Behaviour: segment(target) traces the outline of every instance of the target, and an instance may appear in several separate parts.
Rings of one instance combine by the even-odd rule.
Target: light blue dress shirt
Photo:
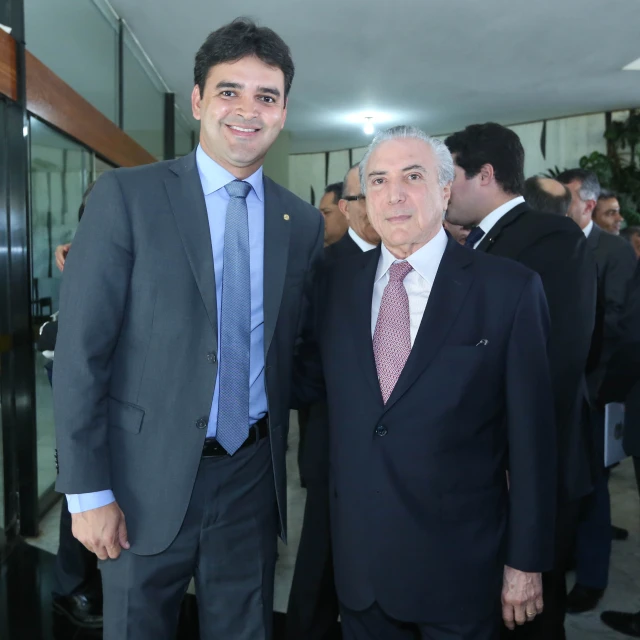
[[[247,436],[250,426],[267,413],[267,401],[264,374],[265,361],[264,346],[264,309],[263,305],[264,287],[264,193],[263,172],[261,168],[245,180],[252,186],[247,198],[250,253],[251,299],[251,337],[249,395],[250,420],[247,426]],[[196,161],[203,190],[209,222],[215,274],[218,329],[219,360],[224,358],[224,345],[220,345],[220,327],[225,224],[227,207],[230,198],[224,186],[236,178],[212,159],[198,146],[196,153]],[[75,513],[104,506],[116,500],[111,490],[67,495],[69,511]],[[207,437],[216,437],[219,395],[219,366],[210,413]]]

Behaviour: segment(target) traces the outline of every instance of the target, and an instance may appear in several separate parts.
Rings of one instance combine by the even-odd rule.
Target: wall
[[[606,145],[603,136],[605,128],[605,114],[601,113],[546,121],[545,150],[543,155],[542,146],[544,122],[537,122],[509,127],[518,134],[525,149],[525,177],[544,172],[556,166],[562,169],[576,167],[580,158],[594,151],[606,152]],[[308,202],[318,203],[325,186],[330,183],[342,180],[349,166],[349,154],[353,163],[358,162],[364,154],[365,147],[350,150],[326,153],[290,155],[289,160],[289,189]],[[626,117],[627,112],[616,112],[613,119]],[[436,136],[443,139],[449,134]]]
[[[285,188],[289,188],[290,175],[289,170],[290,134],[286,131],[282,131],[275,142],[269,150],[265,159],[263,170],[264,174]]]

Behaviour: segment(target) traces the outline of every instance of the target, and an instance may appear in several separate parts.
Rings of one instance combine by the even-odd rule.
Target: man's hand
[[[130,545],[128,541],[124,514],[115,501],[105,506],[79,513],[72,514],[72,530],[74,537],[80,541],[88,550],[96,554],[99,559],[104,560],[108,558],[114,559],[118,558],[122,549],[129,549]]]
[[[71,242],[66,244],[57,246],[55,253],[56,263],[58,268],[62,273],[67,255],[71,246]]]
[[[526,573],[506,566],[504,570],[502,601],[503,619],[507,627],[511,630],[515,629],[515,625],[522,625],[526,622],[531,621],[543,611],[543,603],[542,580],[540,573]]]

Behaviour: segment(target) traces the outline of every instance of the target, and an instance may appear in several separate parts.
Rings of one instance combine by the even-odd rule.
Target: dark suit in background
[[[387,404],[383,404],[372,347],[372,294],[380,249],[339,261],[328,272],[319,297],[323,304],[318,329],[330,417],[330,483],[331,525],[337,591],[342,605],[352,616],[367,615],[374,604],[397,621],[416,622],[430,638],[451,637],[439,624],[462,630],[471,638],[492,638],[497,631],[504,564],[526,572],[542,572],[552,567],[555,508],[555,432],[546,348],[547,310],[539,277],[520,266],[469,251],[450,239],[438,270],[411,354]],[[510,468],[512,489],[507,490],[505,472]]]
[[[517,261],[539,274],[544,288],[551,320],[548,349],[557,429],[558,469],[558,510],[555,569],[543,576],[545,607],[544,613],[532,622],[511,632],[504,628],[506,637],[537,638],[547,640],[564,637],[564,621],[566,594],[564,567],[577,524],[580,500],[591,491],[593,480],[593,450],[590,432],[581,419],[584,403],[584,372],[590,348],[595,318],[596,296],[596,266],[582,233],[572,220],[555,215],[536,212],[523,202],[506,214],[491,228],[478,245],[477,250]]]
[[[633,456],[636,467],[636,476],[640,492],[640,261],[629,285],[627,302],[620,324],[620,344],[609,361],[604,381],[600,390],[599,400],[601,405],[611,402],[625,402],[625,418],[624,447],[627,454]]]
[[[601,405],[611,402],[625,402],[625,414],[624,447],[627,454],[633,456],[637,485],[640,494],[640,263],[638,263],[632,280],[629,285],[628,296],[624,314],[620,322],[620,345],[610,359],[604,381],[601,387],[599,400]],[[600,615],[603,622],[619,632],[636,637],[640,631],[640,611],[633,614],[619,611],[605,611]]]
[[[97,557],[72,535],[72,517],[69,511],[66,498],[62,498],[59,531],[59,545],[56,557],[54,576],[54,585],[52,590],[54,610],[68,616],[80,626],[98,628],[102,626],[102,596],[100,574],[97,564]],[[55,352],[58,327],[57,319],[43,325],[36,347],[39,352]],[[53,361],[48,359],[44,367],[52,385]]]
[[[97,181],[64,269],[54,389],[59,467],[57,491],[75,494],[111,489],[126,518],[130,550],[102,564],[105,601],[105,637],[168,638],[175,628],[181,596],[195,570],[196,583],[208,597],[200,601],[201,626],[225,629],[226,638],[241,637],[234,625],[266,631],[269,636],[277,532],[286,536],[286,479],[285,456],[290,403],[293,349],[304,315],[304,294],[322,250],[323,226],[319,212],[265,176],[264,181],[264,324],[265,384],[268,403],[268,436],[230,456],[202,458],[218,365],[216,280],[208,215],[195,152],[177,160],[107,173]],[[263,583],[246,603],[224,585],[231,582],[241,591],[257,580]],[[216,528],[216,536],[200,535],[203,523]],[[215,579],[223,579],[213,598]],[[207,513],[213,500],[217,515]]]
[[[329,434],[327,403],[315,403],[310,406],[304,445],[300,457],[301,474],[306,483],[307,493],[302,530],[287,612],[287,639],[292,640],[323,640],[336,637],[339,606],[335,585],[329,523],[329,493],[328,480],[329,458]],[[347,232],[341,239],[324,250],[324,266],[328,268],[341,259],[363,253],[360,248]]]
[[[594,434],[596,445],[598,472],[594,493],[581,517],[576,546],[576,585],[593,590],[603,590],[607,587],[611,549],[611,519],[608,483],[608,471],[604,469],[604,415],[602,409],[595,406],[596,400],[612,354],[620,343],[621,329],[620,321],[624,311],[628,287],[637,263],[633,249],[625,240],[604,231],[595,222],[586,242],[594,254],[598,269],[598,283],[599,295],[604,311],[600,355],[595,368],[587,378],[591,401],[594,406],[590,412],[590,421]]]

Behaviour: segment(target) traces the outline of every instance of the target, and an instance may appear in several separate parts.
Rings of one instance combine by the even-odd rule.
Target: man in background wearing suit
[[[620,235],[621,225],[624,220],[621,214],[621,208],[617,197],[615,193],[611,191],[603,189],[600,193],[596,206],[593,212],[593,220],[603,230],[614,235]]]
[[[422,639],[494,640],[499,629],[501,589],[503,618],[511,627],[535,618],[543,610],[541,573],[552,566],[555,504],[555,432],[546,348],[548,319],[540,277],[519,265],[469,251],[448,237],[441,224],[454,175],[452,158],[445,146],[414,127],[396,127],[378,135],[359,166],[369,219],[383,241],[379,249],[345,258],[328,268],[319,286],[317,334],[329,408],[331,528],[336,582],[344,637],[348,640]]]
[[[609,361],[607,372],[600,391],[599,401],[600,407],[610,402],[625,402],[624,451],[633,458],[637,485],[640,495],[640,264],[638,264],[629,287],[629,291],[624,314],[620,323],[620,342],[618,348]],[[616,611],[606,611],[601,614],[602,621],[614,630],[632,637],[640,637],[640,611],[634,614]]]
[[[324,247],[327,248],[337,243],[344,237],[348,227],[348,223],[339,207],[339,202],[342,196],[342,182],[330,184],[326,187],[325,192],[319,203],[319,209],[324,218]],[[301,486],[306,488],[306,482],[303,472],[302,454],[306,438],[310,407],[305,405],[297,406],[299,431],[298,454],[298,465],[300,473]]]
[[[564,568],[577,525],[581,499],[592,490],[593,470],[591,433],[581,419],[584,402],[584,373],[594,328],[596,300],[596,267],[583,235],[566,217],[533,211],[524,201],[524,150],[518,136],[510,130],[497,124],[490,123],[470,126],[446,139],[446,143],[454,156],[456,176],[452,188],[452,195],[447,216],[453,223],[477,225],[467,239],[468,247],[517,261],[540,274],[548,303],[551,322],[549,337],[549,361],[553,386],[559,468],[558,478],[553,477],[558,493],[556,560],[555,569],[544,576],[545,612],[533,624],[517,630],[515,637],[534,638],[542,640],[563,639],[566,592]]]
[[[525,183],[523,196],[527,204],[534,210],[546,213],[551,213],[566,217],[572,199],[571,193],[566,186],[554,179],[538,176],[534,176],[527,179]]]
[[[345,234],[349,224],[341,212],[339,202],[342,196],[342,182],[330,184],[326,187],[325,192],[319,203],[319,209],[324,218],[325,229],[324,234],[324,246],[327,247],[339,241]]]
[[[572,169],[562,173],[557,177],[572,192],[572,202],[568,214],[583,232],[598,267],[598,294],[604,315],[601,335],[596,336],[600,344],[600,352],[594,370],[590,372],[587,379],[592,408],[589,413],[590,423],[595,436],[598,470],[593,494],[582,513],[576,539],[576,583],[568,597],[567,608],[568,613],[582,613],[596,608],[608,584],[612,534],[623,538],[627,536],[627,531],[612,527],[608,483],[608,471],[604,469],[604,412],[595,406],[609,359],[620,341],[620,321],[624,308],[628,284],[633,275],[636,264],[635,254],[629,244],[621,238],[605,231],[596,224],[594,217],[600,199],[601,191],[597,177],[591,172],[581,169]]]
[[[326,402],[318,402],[311,405],[300,461],[301,474],[304,479],[307,491],[304,518],[287,611],[287,636],[289,640],[328,640],[336,637],[339,606],[335,586],[329,524],[329,494],[328,479],[329,467],[328,418]],[[325,268],[344,258],[375,249],[379,243],[379,237],[368,220],[365,201],[360,188],[359,167],[356,163],[347,173],[341,187],[340,209],[349,225],[348,232],[337,242],[325,248]]]
[[[367,214],[365,195],[361,191],[359,176],[359,163],[351,166],[344,179],[342,197],[339,203],[340,209],[348,222],[348,230],[343,240],[328,251],[325,257],[331,262],[341,257],[358,253],[357,248],[361,251],[370,251],[379,245],[380,237],[371,224]]]
[[[262,175],[263,158],[283,127],[294,69],[289,49],[277,34],[241,18],[211,34],[196,54],[192,108],[201,125],[200,146],[180,160],[106,173],[97,181],[65,264],[56,358],[54,394],[59,470],[57,490],[67,493],[75,536],[100,558],[104,594],[104,637],[108,640],[168,640],[175,637],[181,601],[191,579],[195,577],[202,639],[269,640],[272,636],[273,590],[277,532],[286,535],[286,451],[293,351],[304,315],[304,293],[322,249],[323,223],[318,211]]]
[[[627,226],[620,232],[620,236],[629,242],[634,250],[637,258],[640,258],[640,226]]]

